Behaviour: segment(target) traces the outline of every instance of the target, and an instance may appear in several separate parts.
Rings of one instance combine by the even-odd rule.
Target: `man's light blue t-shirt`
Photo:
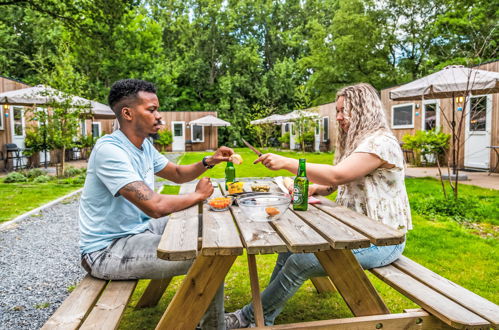
[[[154,175],[167,165],[168,160],[156,150],[149,140],[145,139],[140,149],[134,146],[122,131],[118,130],[98,140],[89,158],[86,178],[82,195],[80,200],[79,215],[80,241],[80,250],[82,254],[93,252],[107,247],[114,239],[145,231],[151,218],[117,192],[130,182],[143,181],[152,189],[154,189]]]

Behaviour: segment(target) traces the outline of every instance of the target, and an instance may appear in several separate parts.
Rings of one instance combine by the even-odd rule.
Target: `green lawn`
[[[499,303],[499,253],[499,240],[495,237],[483,237],[473,228],[469,228],[449,218],[441,217],[436,220],[429,216],[423,216],[413,212],[414,229],[408,233],[405,255],[434,271],[488,299],[495,303]],[[353,316],[338,293],[317,294],[310,281],[307,282],[288,303],[276,322],[279,324],[333,318]],[[157,307],[135,311],[131,306],[135,305],[147,284],[146,280],[140,281],[122,320],[120,329],[153,329],[180,284],[183,277],[176,277],[171,284]],[[229,312],[239,308],[251,300],[246,255],[237,259],[226,279],[225,307]],[[477,197],[478,209],[491,216],[481,219],[483,224],[497,215],[499,196],[498,191],[463,185],[460,187],[462,196]],[[411,203],[424,200],[440,193],[440,184],[436,179],[423,179],[407,179],[406,184]],[[369,273],[369,276],[392,312],[401,312],[406,308],[416,308],[417,306]],[[276,255],[257,256],[261,288],[265,288],[275,263]],[[247,163],[239,166],[243,176],[252,176],[251,166],[244,167]],[[329,163],[333,155],[314,155],[306,154],[307,160],[322,157]],[[165,189],[162,193],[175,193],[179,187]],[[243,150],[238,150],[246,160],[253,159]],[[265,172],[262,167],[262,176],[277,172]],[[189,159],[198,160],[194,155],[189,155]]]
[[[60,184],[53,182],[49,182],[47,183],[34,184],[32,183],[0,183],[0,199],[1,203],[0,222],[8,221],[22,214],[38,207],[55,199],[63,196],[83,186],[82,185],[64,184]]]
[[[261,164],[252,164],[258,157],[252,151],[247,148],[236,148],[235,152],[241,155],[243,159],[243,163],[239,165],[235,165],[236,171],[236,177],[264,177],[291,176],[290,172],[284,170],[276,171],[269,170]],[[285,152],[269,149],[261,149],[262,153],[271,152],[297,159],[302,158],[306,158],[308,162],[328,164],[332,164],[334,153],[309,153]],[[183,155],[179,161],[179,164],[190,164],[200,161],[205,156],[210,155],[213,153],[201,152],[190,152]],[[202,176],[208,176],[212,178],[223,178],[225,166],[224,164],[219,164],[212,169],[205,172]]]

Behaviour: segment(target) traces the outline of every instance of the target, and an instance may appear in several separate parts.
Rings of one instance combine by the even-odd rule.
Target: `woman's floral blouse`
[[[339,186],[336,202],[339,204],[366,215],[373,219],[405,232],[409,229],[412,229],[412,223],[409,203],[404,182],[404,161],[402,151],[396,138],[390,132],[378,132],[369,136],[363,141],[359,145],[353,152],[371,153],[395,167],[391,168],[378,168],[366,176],[344,185]]]

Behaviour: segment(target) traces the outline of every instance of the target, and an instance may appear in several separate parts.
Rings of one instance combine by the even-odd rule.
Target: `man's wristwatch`
[[[206,159],[210,157],[211,156],[206,156],[202,159],[202,163],[206,169],[211,169],[216,165],[209,165],[206,160]]]

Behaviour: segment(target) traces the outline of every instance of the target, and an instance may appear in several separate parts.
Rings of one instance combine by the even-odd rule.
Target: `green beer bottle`
[[[228,190],[228,183],[236,182],[235,181],[236,175],[235,168],[232,162],[227,162],[225,170],[225,189]]]
[[[293,209],[295,210],[306,211],[308,208],[308,190],[309,182],[306,176],[306,159],[299,159],[299,166],[297,175],[294,181],[293,198]]]

